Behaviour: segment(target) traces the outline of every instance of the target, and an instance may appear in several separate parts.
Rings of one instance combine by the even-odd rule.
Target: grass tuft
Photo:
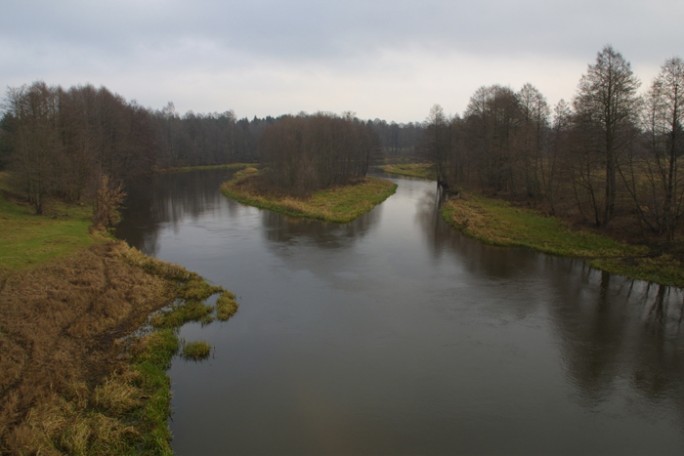
[[[151,324],[157,328],[176,328],[181,326],[185,323],[191,321],[197,321],[206,322],[213,312],[213,308],[203,302],[197,301],[180,301],[172,306],[170,309],[159,312],[151,317]]]
[[[203,341],[196,341],[194,342],[188,342],[183,345],[182,356],[185,359],[192,360],[196,361],[201,360],[208,358],[211,352],[211,346],[207,342]]]
[[[238,305],[235,300],[235,296],[229,291],[224,291],[218,298],[216,304],[216,311],[217,319],[221,321],[226,321],[236,313],[238,309]]]

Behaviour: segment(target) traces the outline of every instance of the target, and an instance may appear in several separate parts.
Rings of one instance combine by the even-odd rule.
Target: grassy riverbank
[[[391,174],[427,179],[436,179],[435,165],[428,163],[401,163],[399,164],[387,164],[379,167],[382,171]]]
[[[210,170],[234,170],[258,166],[254,163],[229,163],[227,164],[205,165],[189,166],[181,167],[165,168],[159,169],[155,172],[162,174],[177,173],[197,171]]]
[[[264,192],[260,189],[258,180],[259,172],[254,168],[248,168],[237,173],[232,179],[221,186],[221,190],[225,195],[242,203],[294,216],[318,219],[331,222],[342,223],[349,222],[370,210],[393,194],[397,185],[386,180],[368,177],[355,184],[318,191],[309,196],[300,198],[284,195],[276,195]]]
[[[200,277],[180,267],[150,258],[120,242],[101,235],[90,235],[88,209],[51,203],[48,216],[34,216],[28,207],[16,203],[0,180],[0,309],[0,454],[106,454],[111,455],[170,454],[168,422],[170,402],[170,385],[166,370],[181,345],[177,336],[177,327],[190,320],[226,319],[238,309],[233,295],[219,287],[210,286]],[[219,292],[222,306],[208,306],[204,300]]]
[[[494,245],[527,247],[551,254],[588,259],[593,266],[606,271],[636,279],[646,280],[662,284],[684,287],[684,264],[673,256],[653,253],[645,246],[638,246],[622,243],[602,234],[569,226],[559,219],[545,216],[535,211],[514,206],[504,201],[469,195],[467,197],[449,200],[443,207],[442,216],[451,224],[470,236]]]

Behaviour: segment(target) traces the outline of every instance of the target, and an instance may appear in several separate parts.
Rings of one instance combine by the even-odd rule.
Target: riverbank
[[[233,295],[219,287],[210,286],[201,277],[182,268],[150,258],[121,242],[100,234],[89,234],[88,208],[66,206],[53,202],[48,216],[32,216],[29,207],[17,204],[2,186],[0,199],[0,311],[0,454],[102,454],[119,455],[142,454],[170,454],[168,420],[170,409],[170,383],[165,371],[180,347],[176,329],[186,321],[226,319],[238,309]],[[205,299],[220,293],[221,309],[205,304]]]
[[[427,179],[436,179],[436,173],[434,164],[426,163],[400,163],[396,164],[388,164],[377,167],[384,172],[390,174]]]
[[[255,163],[229,163],[227,164],[205,165],[188,166],[180,167],[165,168],[157,169],[156,172],[160,174],[164,174],[188,172],[198,171],[213,170],[237,170],[250,167],[255,167],[259,165]]]
[[[669,254],[655,253],[645,246],[637,246],[623,243],[602,234],[569,226],[560,219],[543,215],[535,211],[514,206],[508,202],[471,195],[452,199],[443,204],[442,216],[449,223],[466,234],[492,245],[527,247],[549,254],[586,259],[592,266],[605,271],[635,279],[648,281],[671,286],[684,287],[684,265],[680,260]]]
[[[242,203],[286,214],[291,216],[304,217],[339,223],[344,223],[352,221],[370,210],[393,194],[396,189],[396,184],[386,180],[371,177],[367,177],[352,185],[342,186],[318,191],[307,197],[294,197],[286,195],[276,195],[263,192],[259,187],[258,181],[259,171],[254,168],[248,168],[235,174],[234,178],[220,186],[223,194]]]

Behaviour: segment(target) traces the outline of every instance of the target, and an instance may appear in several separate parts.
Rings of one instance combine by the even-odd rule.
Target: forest
[[[550,106],[541,92],[530,83],[516,91],[502,84],[477,88],[462,116],[447,117],[439,105],[433,106],[426,121],[399,125],[378,119],[363,121],[348,113],[341,116],[325,113],[289,115],[238,120],[233,112],[178,115],[172,103],[157,111],[145,108],[105,89],[87,85],[66,89],[39,82],[8,90],[0,123],[0,169],[10,170],[16,188],[40,214],[46,197],[54,196],[73,202],[92,199],[103,185],[122,188],[131,180],[165,168],[238,162],[262,162],[272,187],[298,194],[344,183],[366,174],[369,166],[387,161],[428,161],[435,164],[439,184],[453,194],[471,190],[514,201],[575,222],[609,230],[626,238],[672,244],[681,228],[684,203],[682,120],[684,113],[684,62],[679,58],[667,59],[658,75],[641,94],[641,83],[626,59],[610,46],[605,46],[581,76],[574,99]]]

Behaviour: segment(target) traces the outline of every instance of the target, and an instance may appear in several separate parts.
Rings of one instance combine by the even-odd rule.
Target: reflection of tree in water
[[[681,329],[684,318],[684,290],[629,280],[592,269],[585,261],[538,254],[525,249],[491,247],[463,236],[444,222],[439,213],[440,203],[436,186],[425,190],[419,202],[416,214],[416,223],[421,226],[427,247],[436,261],[450,251],[459,256],[463,265],[476,276],[524,281],[531,277],[548,277],[550,293],[547,298],[550,313],[558,329],[557,333],[567,373],[591,407],[612,393],[616,378],[629,379],[633,386],[651,400],[670,400],[684,417],[684,341]],[[513,310],[501,308],[502,313]],[[530,294],[533,299],[540,297]]]
[[[577,261],[570,263],[574,266],[571,271],[566,271],[562,268],[550,276],[556,291],[556,298],[550,309],[559,330],[564,363],[570,377],[591,403],[601,399],[603,395],[610,392],[610,386],[620,370],[620,356],[625,336],[628,331],[629,307],[625,305],[625,295],[611,288],[611,275],[604,273],[595,274],[582,262]]]
[[[116,226],[115,233],[116,237],[124,240],[130,245],[137,248],[146,253],[154,256],[158,250],[157,240],[159,224],[152,215],[152,207],[154,206],[155,180],[153,177],[146,185],[141,182],[136,182],[127,186],[127,196],[122,209],[122,221]]]
[[[290,243],[303,241],[312,243],[318,247],[326,249],[337,249],[347,247],[359,240],[369,233],[372,227],[377,225],[383,207],[379,205],[371,211],[361,216],[352,222],[343,224],[330,223],[302,218],[287,216],[266,210],[262,212],[262,217],[265,237],[270,241],[278,243]]]
[[[551,305],[552,316],[559,330],[560,342],[568,374],[590,405],[611,394],[615,379],[629,379],[633,386],[651,400],[670,399],[684,416],[683,392],[684,362],[683,354],[684,344],[680,332],[684,302],[682,290],[629,280],[591,269],[582,261],[569,262],[548,256],[548,262],[564,262],[572,267],[553,268],[559,273],[552,275],[558,298]]]
[[[632,369],[632,381],[635,387],[650,399],[657,400],[669,398],[674,402],[684,419],[684,385],[681,381],[684,377],[684,343],[681,332],[682,322],[684,315],[684,290],[655,285],[648,286],[644,294],[644,313],[642,319],[644,326],[637,339],[637,349],[634,365]]]
[[[157,238],[161,223],[170,223],[176,229],[180,221],[187,218],[198,219],[204,212],[221,210],[223,197],[219,190],[220,184],[232,176],[233,170],[206,170],[193,172],[156,175],[130,184],[127,189],[127,196],[122,213],[123,220],[116,230],[116,236],[149,254],[153,255],[158,251]]]
[[[441,204],[447,200],[434,184],[427,188],[419,201],[416,213],[416,223],[420,225],[425,236],[426,245],[436,261],[447,252],[456,253],[470,272],[476,275],[484,275],[489,278],[504,279],[511,279],[517,277],[523,277],[534,273],[538,267],[539,254],[528,249],[510,248],[501,248],[488,245],[470,238],[460,233],[444,221],[440,213]]]
[[[332,289],[346,289],[357,291],[365,287],[373,287],[372,275],[368,276],[363,271],[364,264],[360,259],[363,254],[353,247],[377,226],[382,208],[378,206],[370,212],[349,223],[343,224],[336,224],[301,218],[295,218],[268,211],[262,211],[263,234],[266,240],[264,244],[272,254],[286,261],[289,269],[296,271],[306,271],[325,283]]]

